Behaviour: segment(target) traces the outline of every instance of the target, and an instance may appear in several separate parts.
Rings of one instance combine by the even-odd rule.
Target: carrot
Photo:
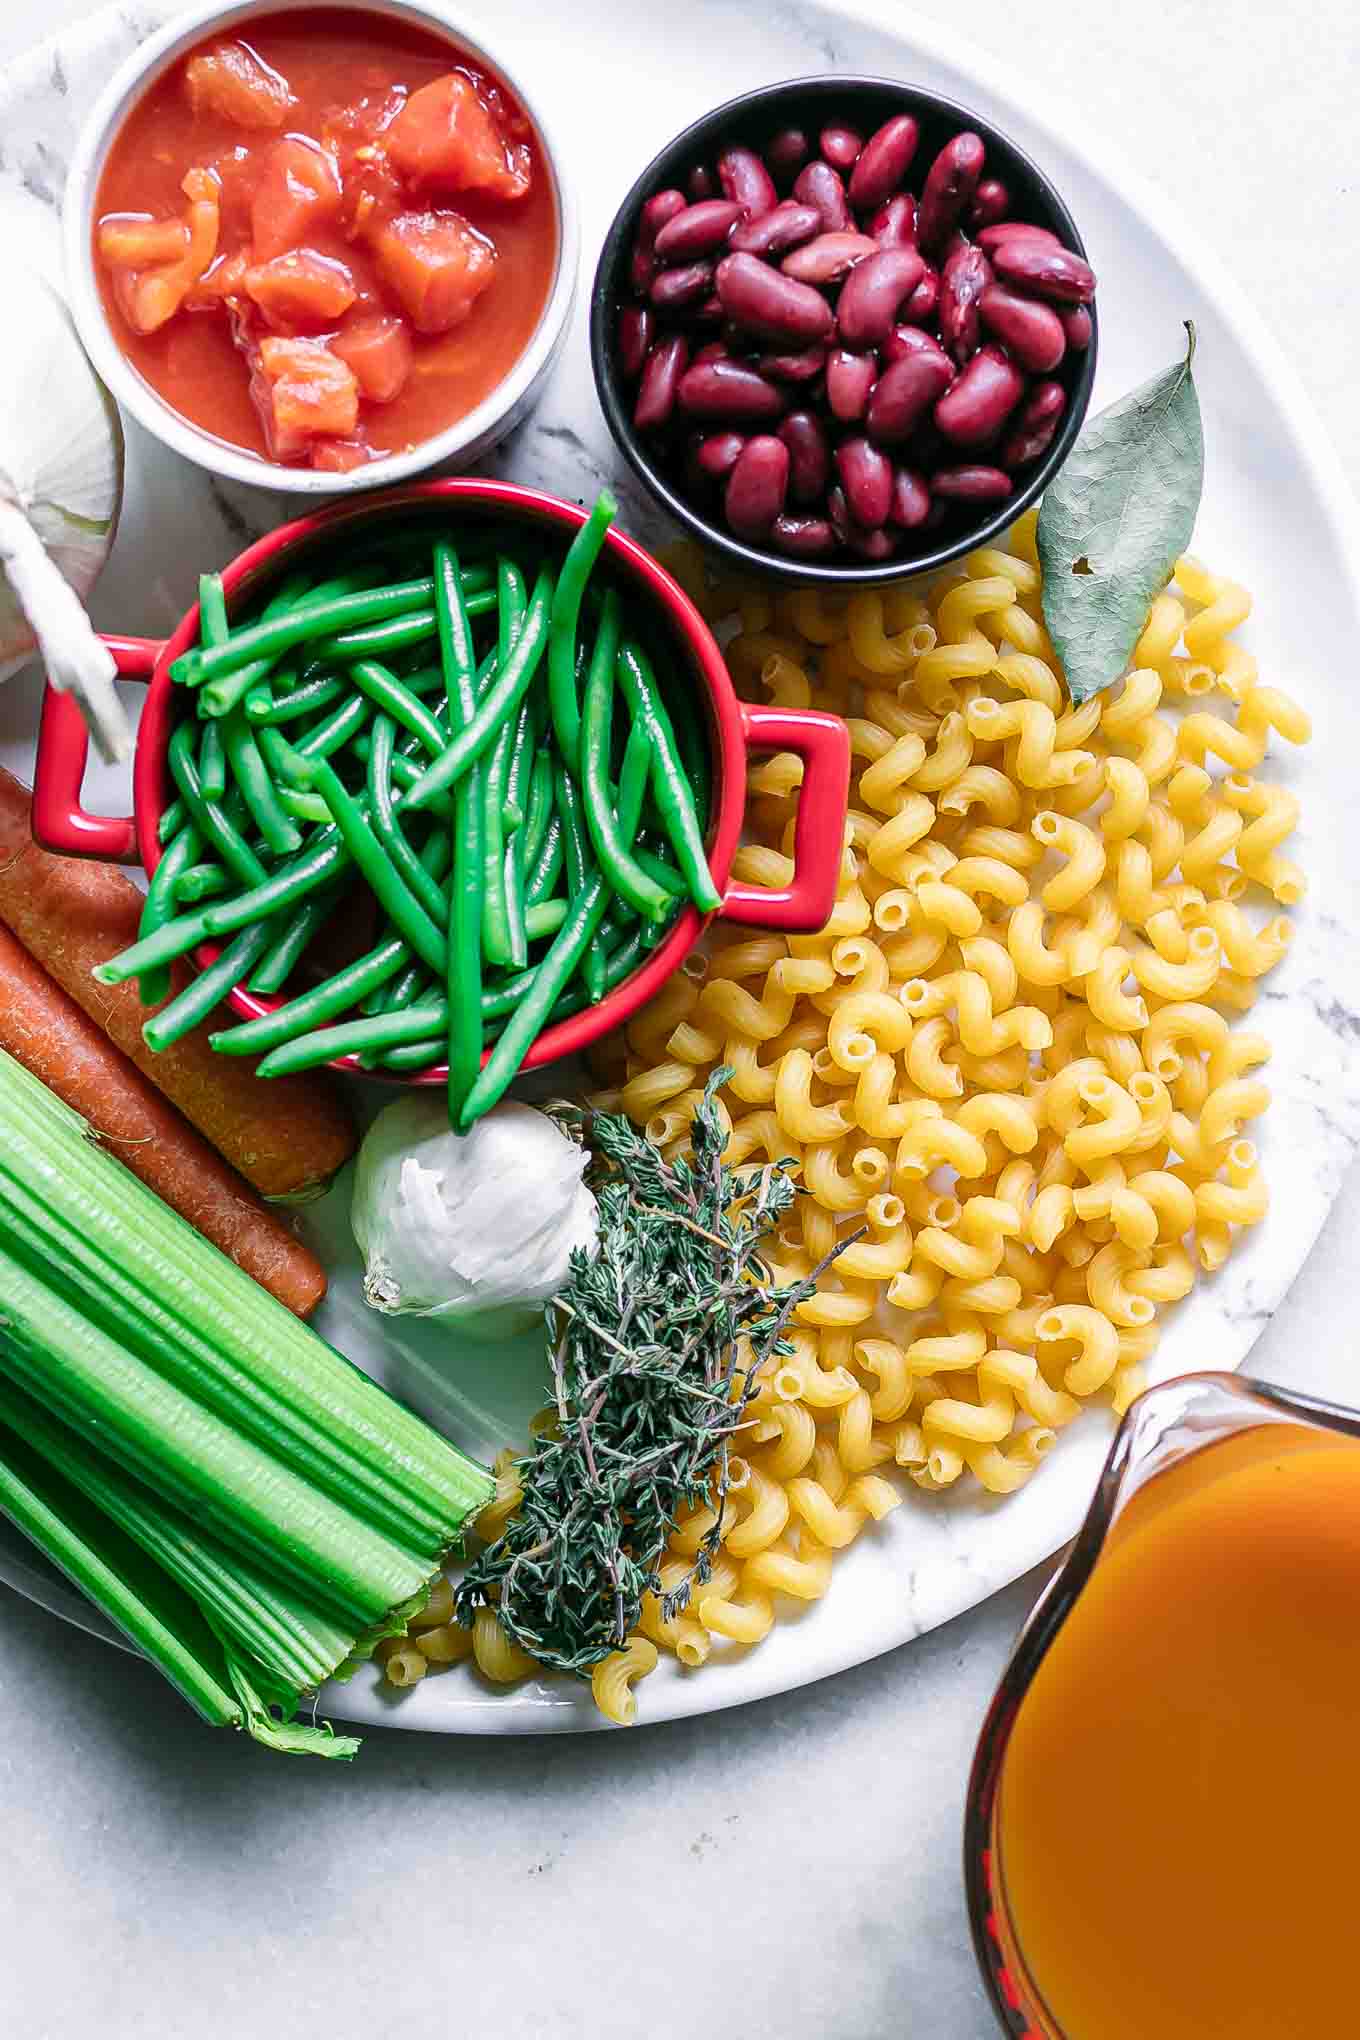
[[[312,1077],[258,1081],[251,1060],[222,1058],[209,1049],[206,1024],[158,1055],[147,1049],[140,1030],[151,1009],[141,1007],[134,982],[111,989],[94,982],[92,969],[135,941],[143,903],[141,892],[115,865],[46,853],[31,839],[29,790],[0,768],[0,920],[138,1069],[266,1199],[300,1203],[320,1194],[356,1147],[354,1130],[334,1085]],[[181,989],[187,975],[175,971],[171,991]]]
[[[207,1239],[300,1318],[309,1316],[326,1292],[326,1278],[320,1263],[243,1181],[33,959],[6,926],[0,925],[0,1046],[89,1123],[99,1142]]]

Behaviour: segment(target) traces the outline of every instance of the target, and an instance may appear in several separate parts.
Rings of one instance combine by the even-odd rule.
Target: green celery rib
[[[460,1525],[492,1492],[491,1476],[395,1402],[200,1237],[112,1157],[90,1144],[82,1121],[9,1058],[0,1054],[0,1241],[33,1232],[35,1207],[46,1215],[39,1228],[46,1238],[44,1272],[61,1267],[64,1293],[109,1331],[125,1337],[130,1316],[144,1319],[139,1351],[232,1424],[248,1432],[288,1465],[323,1480],[326,1490],[386,1528],[405,1514],[404,1539],[435,1559],[454,1542]]]
[[[0,1374],[0,1419],[101,1514],[119,1527],[192,1598],[220,1639],[229,1663],[236,1652],[252,1660],[247,1671],[276,1704],[290,1704],[299,1691],[319,1685],[346,1661],[354,1645],[353,1630],[338,1626],[185,1519],[102,1455],[92,1451]]]
[[[229,1686],[220,1646],[196,1607],[139,1549],[48,1468],[16,1437],[0,1424],[0,1509],[31,1542],[146,1655],[151,1658],[203,1718],[215,1726],[242,1726],[242,1708]]]
[[[0,1296],[3,1300],[0,1366],[82,1436],[89,1446],[110,1456],[237,1551],[277,1568],[339,1620],[362,1626],[382,1619],[390,1608],[419,1593],[434,1569],[428,1558],[413,1555],[353,1516],[110,1339],[19,1261],[0,1247]]]

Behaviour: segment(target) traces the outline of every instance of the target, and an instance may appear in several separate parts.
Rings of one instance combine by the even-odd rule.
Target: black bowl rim
[[[646,197],[665,183],[674,161],[699,151],[727,124],[803,95],[850,97],[867,88],[899,94],[908,110],[914,101],[1003,147],[1029,173],[1066,245],[1084,258],[1087,250],[1073,216],[1049,176],[1004,129],[961,103],[912,82],[869,74],[811,73],[751,90],[721,104],[682,129],[643,169],[617,210],[601,249],[591,286],[590,351],[597,397],[616,444],[648,491],[698,539],[754,573],[772,578],[854,588],[884,584],[934,572],[996,539],[1037,500],[1069,454],[1087,414],[1093,390],[1099,338],[1098,312],[1092,303],[1092,332],[1061,428],[1046,456],[1022,487],[968,532],[923,553],[879,563],[829,564],[794,559],[751,547],[696,511],[652,464],[641,446],[622,402],[611,358],[609,323],[618,296],[611,287],[636,217]]]

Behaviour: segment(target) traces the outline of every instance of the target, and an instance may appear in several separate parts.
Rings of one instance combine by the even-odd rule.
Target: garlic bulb
[[[0,383],[0,681],[39,652],[53,686],[75,693],[100,752],[110,761],[125,757],[131,748],[131,732],[114,688],[115,661],[93,630],[82,606],[106,559],[115,528],[122,489],[123,443],[117,411],[86,357],[62,301],[40,275],[22,270],[10,280],[25,313],[6,330],[6,373]]]
[[[377,1311],[450,1319],[494,1336],[522,1329],[564,1284],[571,1250],[595,1244],[597,1221],[596,1201],[582,1179],[588,1156],[541,1111],[513,1100],[500,1103],[464,1136],[451,1131],[442,1095],[414,1089],[379,1112],[360,1146],[351,1207],[351,1227],[365,1261],[364,1298]]]

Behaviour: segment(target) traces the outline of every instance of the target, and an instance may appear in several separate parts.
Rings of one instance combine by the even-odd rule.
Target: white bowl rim
[[[201,0],[201,4],[176,16],[137,48],[109,79],[82,128],[69,167],[61,209],[67,301],[86,352],[113,396],[151,434],[189,461],[223,478],[286,494],[327,498],[397,485],[462,458],[471,461],[516,420],[561,343],[575,295],[579,257],[579,223],[575,196],[560,167],[564,157],[548,121],[511,66],[434,4],[416,0]],[[96,278],[91,239],[93,204],[109,147],[131,106],[167,67],[214,28],[237,28],[257,16],[308,11],[317,8],[400,18],[454,45],[509,86],[537,131],[553,186],[558,218],[558,256],[554,280],[534,333],[504,379],[466,416],[430,439],[346,473],[331,473],[273,462],[221,440],[186,419],[154,391],[124,356],[111,330]]]

